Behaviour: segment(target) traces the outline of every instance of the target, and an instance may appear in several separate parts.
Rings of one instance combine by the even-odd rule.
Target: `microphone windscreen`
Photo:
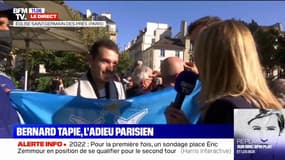
[[[176,79],[175,86],[175,90],[179,93],[186,95],[189,95],[193,90],[195,86],[196,82],[198,78],[198,75],[195,73],[191,71],[183,71],[180,73],[179,74]]]

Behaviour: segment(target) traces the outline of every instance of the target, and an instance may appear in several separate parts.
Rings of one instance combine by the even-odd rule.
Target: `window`
[[[165,49],[161,49],[160,55],[161,57],[165,57]]]

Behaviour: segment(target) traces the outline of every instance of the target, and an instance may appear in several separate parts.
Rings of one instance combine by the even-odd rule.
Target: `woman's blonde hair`
[[[200,35],[195,46],[194,53],[194,59],[198,68],[202,85],[202,90],[199,98],[208,104],[224,96],[243,96],[248,101],[262,108],[272,108],[277,109],[282,108],[281,105],[269,89],[263,75],[262,70],[254,40],[251,33],[247,27],[240,22],[233,20],[228,20],[216,23],[206,28]]]

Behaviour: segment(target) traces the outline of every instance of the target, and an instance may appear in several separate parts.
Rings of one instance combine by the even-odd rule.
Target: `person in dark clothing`
[[[202,89],[198,99],[199,103],[203,104],[202,108],[202,116],[201,123],[226,123],[233,124],[233,109],[243,107],[270,109],[282,109],[282,106],[270,90],[263,75],[261,66],[253,37],[248,28],[240,22],[233,20],[225,20],[227,21],[218,22],[209,26],[201,32],[194,48],[194,60],[197,66],[199,73],[199,78],[202,83]],[[168,121],[168,123],[189,123],[183,112],[172,107],[168,107],[165,114]]]
[[[64,90],[63,79],[62,80],[61,76],[57,76],[53,79],[51,79],[49,86],[49,92],[55,94],[63,94]]]
[[[18,115],[16,111],[12,106],[10,102],[9,97],[8,95],[11,90],[16,88],[12,80],[5,74],[0,72],[0,100],[1,104],[0,111],[0,137],[3,138],[11,138],[13,135],[13,125],[16,124],[20,123],[20,121]],[[12,48],[12,41],[10,32],[9,27],[9,22],[10,12],[12,11],[13,7],[4,3],[3,1],[0,1],[0,60],[4,60],[9,54]]]

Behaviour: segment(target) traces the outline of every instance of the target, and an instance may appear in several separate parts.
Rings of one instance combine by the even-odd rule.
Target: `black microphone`
[[[198,78],[198,75],[195,73],[191,71],[183,71],[177,76],[175,84],[175,89],[177,92],[177,94],[174,103],[174,107],[178,109],[181,109],[183,101],[184,101],[186,95],[189,95],[193,90],[195,86],[196,82]]]

